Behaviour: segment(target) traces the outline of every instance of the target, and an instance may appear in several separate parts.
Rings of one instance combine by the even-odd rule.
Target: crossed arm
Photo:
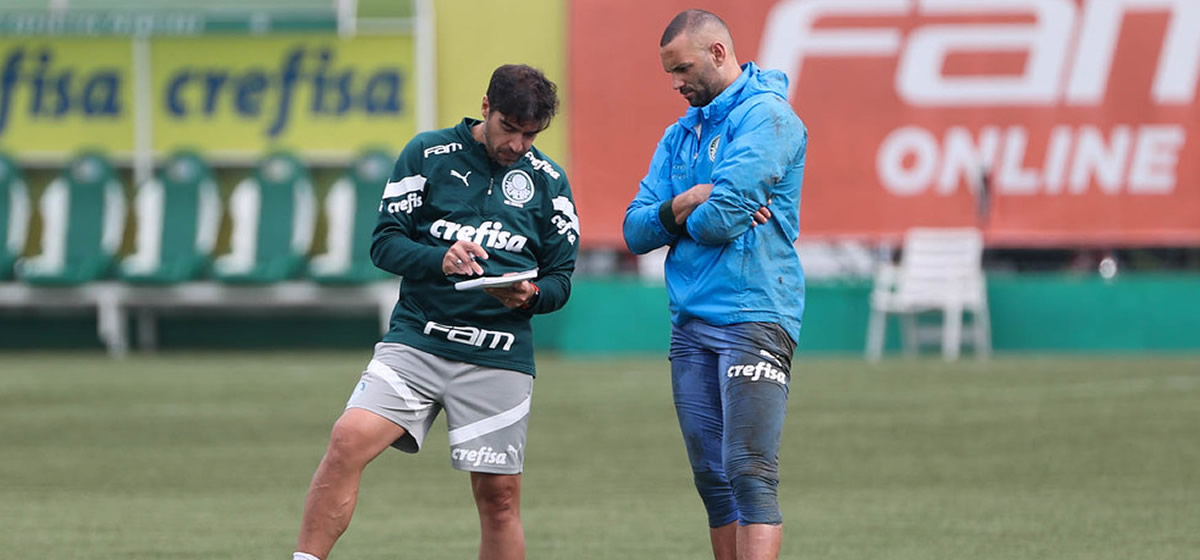
[[[713,183],[695,185],[684,192],[671,199],[670,209],[676,225],[684,229],[687,219],[697,207],[707,201],[713,191]],[[768,197],[766,205],[759,207],[751,216],[750,227],[754,227],[760,224],[764,224],[771,218],[771,213],[768,207],[771,201]]]
[[[709,245],[722,245],[744,234],[749,229],[772,219],[770,208],[774,186],[787,174],[789,166],[803,140],[792,137],[803,132],[774,112],[762,108],[747,114],[737,125],[721,157],[712,170],[713,183],[697,184],[678,194],[674,194],[671,164],[681,131],[677,128],[669,129],[657,147],[649,172],[640,184],[638,193],[627,209],[624,227],[626,243],[634,253],[640,254],[673,243],[684,234],[699,243]],[[786,131],[787,141],[780,141],[780,130]]]

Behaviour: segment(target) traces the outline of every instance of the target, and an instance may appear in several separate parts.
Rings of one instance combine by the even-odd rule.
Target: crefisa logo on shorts
[[[731,378],[740,377],[748,377],[750,382],[757,381],[761,378],[776,382],[782,385],[786,385],[788,381],[786,373],[781,369],[776,367],[770,363],[765,361],[760,361],[756,364],[750,365],[733,365],[728,368],[727,373],[727,377]]]
[[[503,452],[498,452],[488,445],[477,449],[454,448],[451,453],[451,459],[457,461],[464,461],[474,466],[478,466],[482,464],[491,465],[508,465],[508,454]]]

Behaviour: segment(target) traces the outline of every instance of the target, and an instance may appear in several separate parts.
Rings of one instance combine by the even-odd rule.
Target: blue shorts
[[[744,323],[716,326],[697,320],[673,327],[670,351],[673,396],[677,414],[697,488],[708,512],[710,527],[720,527],[732,522],[777,524],[782,522],[777,502],[778,454],[786,410],[791,362],[796,344],[783,328],[773,323]]]

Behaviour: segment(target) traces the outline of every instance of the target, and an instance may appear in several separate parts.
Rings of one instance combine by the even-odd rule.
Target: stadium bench
[[[6,282],[0,273],[0,309],[71,309],[96,314],[98,337],[112,355],[122,355],[133,348],[154,349],[157,345],[157,322],[162,315],[243,312],[252,313],[298,310],[324,314],[371,313],[378,318],[382,333],[388,326],[401,280],[374,268],[367,253],[382,189],[390,172],[391,156],[380,152],[366,152],[330,192],[326,202],[329,223],[328,252],[312,259],[308,277],[300,277],[309,264],[307,253],[313,234],[316,207],[307,172],[296,157],[280,153],[269,155],[260,164],[254,177],[238,184],[232,197],[232,252],[216,262],[213,278],[204,277],[216,240],[221,214],[220,199],[209,168],[197,155],[183,152],[169,158],[155,180],[140,185],[134,199],[136,213],[135,252],[117,266],[117,279],[107,280],[125,222],[125,200],[110,164],[97,154],[84,154],[72,161],[42,195],[43,255],[17,262],[18,280]],[[0,157],[0,245],[0,261],[7,254],[14,258],[23,252],[30,214],[25,188],[16,167]]]
[[[213,269],[214,277],[224,282],[266,284],[296,277],[304,268],[314,234],[316,209],[312,185],[305,167],[294,155],[274,152],[260,163],[253,176],[239,183],[231,195],[229,212],[232,219],[231,252],[216,259]]]
[[[171,284],[198,278],[208,266],[216,242],[221,216],[221,205],[219,195],[208,166],[195,154],[183,152],[169,158],[156,178],[139,186],[134,203],[137,215],[136,246],[135,252],[121,262],[118,272],[121,279],[134,283]]]
[[[41,244],[43,249],[39,255],[18,261],[16,267],[17,276],[27,283],[49,285],[78,285],[108,276],[124,231],[126,210],[122,185],[116,179],[111,164],[97,153],[83,153],[72,161],[57,180],[48,185],[39,202],[42,218]]]
[[[20,171],[10,158],[0,154],[0,280],[11,279],[16,259],[24,252],[31,211],[28,189],[21,176]]]
[[[381,151],[371,151],[362,155],[350,168],[345,176],[333,184],[325,198],[324,207],[327,220],[326,253],[313,257],[309,267],[309,276],[318,282],[332,284],[355,284],[392,278],[389,274],[375,267],[369,256],[370,244],[379,213],[379,206],[384,187],[390,175],[393,157]]]
[[[44,286],[13,282],[0,282],[0,309],[74,309],[96,314],[98,337],[111,355],[122,356],[134,347],[129,339],[131,318],[137,335],[137,348],[151,350],[157,347],[157,318],[164,314],[212,311],[253,311],[304,310],[327,314],[372,312],[379,319],[381,332],[386,331],[397,295],[400,280],[388,280],[352,285],[324,285],[309,281],[297,280],[264,285],[239,285],[208,281],[198,281],[169,285],[138,285],[115,281],[93,282],[76,286]]]

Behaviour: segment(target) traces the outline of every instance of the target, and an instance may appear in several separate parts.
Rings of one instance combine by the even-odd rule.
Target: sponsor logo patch
[[[463,149],[463,144],[456,142],[432,146],[423,151],[424,158],[428,158],[432,155],[443,155],[452,153]]]
[[[423,194],[426,178],[420,175],[414,175],[395,181],[389,181],[385,186],[380,207],[381,212],[385,207],[392,214],[402,212],[410,215],[414,209],[423,205]]]
[[[488,220],[477,226],[466,225],[442,219],[438,219],[431,224],[429,231],[433,237],[447,241],[470,241],[481,245],[487,248],[498,249],[520,253],[529,241],[527,237],[504,230],[501,222]]]
[[[415,209],[423,205],[423,200],[420,192],[410,192],[405,194],[403,199],[398,200],[394,200],[386,204],[386,208],[388,212],[393,214],[402,212],[410,215]]]
[[[490,349],[499,348],[504,351],[509,351],[516,338],[511,332],[495,331],[469,326],[454,326],[439,324],[429,320],[422,331],[426,335],[436,334],[451,342],[478,347],[486,346]]]
[[[538,158],[531,152],[526,152],[525,156],[530,162],[533,168],[543,172],[555,179],[560,179],[560,174],[548,161]]]
[[[788,384],[788,377],[785,371],[766,361],[760,361],[755,364],[735,365],[730,366],[727,371],[727,377],[732,378],[743,377],[748,379],[748,381],[755,382],[764,379],[784,385]]]
[[[508,465],[508,453],[502,452],[498,452],[489,446],[484,446],[476,449],[454,448],[451,452],[451,459],[455,461],[461,461],[470,464],[471,466],[490,465]],[[511,450],[513,446],[509,446]]]
[[[555,226],[559,235],[566,235],[568,240],[571,244],[575,244],[579,233],[579,220],[576,214],[574,205],[570,199],[564,196],[553,198],[552,205],[556,212],[551,221]]]
[[[457,170],[451,169],[449,173],[453,176],[459,179],[463,182],[464,186],[469,186],[468,177],[473,172],[469,171],[465,174],[460,174]]]

